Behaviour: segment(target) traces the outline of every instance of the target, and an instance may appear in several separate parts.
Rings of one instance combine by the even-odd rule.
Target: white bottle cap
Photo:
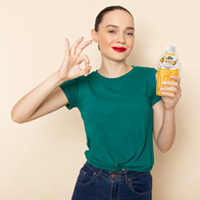
[[[175,51],[175,46],[166,46],[165,50],[167,51],[165,52],[169,52],[174,53]]]

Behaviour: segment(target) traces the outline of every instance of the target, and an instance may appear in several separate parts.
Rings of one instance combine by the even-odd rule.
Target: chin
[[[124,61],[129,55],[130,54],[126,55],[120,56],[114,56],[110,58],[117,61]]]
[[[116,62],[123,62],[127,59],[125,58],[120,58],[122,59],[118,58],[108,58],[108,59],[113,61]]]
[[[118,53],[113,55],[113,53],[106,56],[105,54],[104,56],[112,60],[115,59],[113,60],[118,60],[119,61],[124,60],[128,57],[130,53],[127,53],[126,51],[126,55],[123,51],[122,53]]]

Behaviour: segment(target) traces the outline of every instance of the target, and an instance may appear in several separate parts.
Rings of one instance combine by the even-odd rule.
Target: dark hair
[[[96,18],[95,23],[95,24],[94,28],[97,33],[99,29],[99,24],[102,22],[103,18],[104,15],[108,12],[116,10],[123,10],[129,13],[132,17],[133,18],[134,18],[130,12],[125,8],[121,6],[111,6],[107,7],[100,11]],[[99,46],[98,44],[98,49],[100,50]]]
[[[133,18],[132,14],[125,8],[121,6],[111,6],[104,8],[97,16],[95,22],[95,26],[94,28],[96,32],[99,30],[99,25],[102,21],[103,17],[107,12],[115,10],[123,10],[129,13],[132,17]]]

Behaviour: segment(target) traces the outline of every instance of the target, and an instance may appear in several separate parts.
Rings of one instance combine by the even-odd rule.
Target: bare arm
[[[172,87],[167,87],[163,90],[168,92],[164,93],[167,95],[162,97],[162,101],[160,101],[153,106],[154,114],[154,137],[156,144],[160,151],[164,153],[168,151],[172,146],[174,142],[176,133],[175,116],[175,107],[179,100],[181,96],[180,79],[181,81],[180,77],[175,76],[170,78],[176,80],[174,81],[169,81],[164,84],[174,86]],[[175,93],[170,93],[167,91],[173,91]],[[156,74],[156,78],[157,80],[157,76]]]
[[[172,146],[174,142],[175,138],[176,129],[175,124],[175,109],[169,110],[165,109],[163,105],[163,100],[161,100],[153,106],[154,113],[153,116],[154,120],[153,121],[154,125],[154,129],[153,134],[154,132],[154,138],[157,146],[160,151],[164,153],[168,151]]]
[[[28,93],[17,102],[13,108],[11,112],[11,116],[12,120],[18,123],[23,123],[38,118],[56,110],[69,103],[67,98],[61,88],[57,87],[68,80],[76,78],[83,75],[88,74],[91,68],[90,66],[87,66],[89,63],[89,58],[85,55],[79,56],[84,48],[93,42],[90,40],[84,43],[79,46],[79,44],[84,40],[81,38],[75,42],[71,49],[69,47],[69,42],[67,38],[65,40],[65,56],[61,66],[59,70],[51,75],[51,76],[35,88]],[[80,63],[84,61],[85,62],[86,68],[81,70]]]
[[[57,87],[42,103],[32,116],[23,122],[23,123],[31,121],[46,115],[55,111],[59,109],[64,106],[69,104],[68,100],[62,89],[59,87]]]
[[[46,105],[45,108],[43,106],[43,114],[48,114],[52,109],[52,111],[58,107],[58,108],[64,104],[64,105],[68,103],[67,99],[62,91],[58,94],[58,90],[62,88],[56,89],[63,81],[60,81],[57,71],[50,76],[50,77],[35,88],[28,93],[17,102],[13,108],[11,112],[11,114],[12,120],[18,123],[22,123],[26,121],[37,111],[39,107],[41,107],[43,102],[43,104],[48,101],[48,95],[50,97],[49,98],[54,97],[56,106],[52,103],[52,99],[51,101],[52,105]],[[60,101],[59,102],[59,97],[61,97]]]

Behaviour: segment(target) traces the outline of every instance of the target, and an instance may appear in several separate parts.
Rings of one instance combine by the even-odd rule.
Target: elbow
[[[159,146],[158,144],[157,146],[160,151],[160,152],[165,153],[170,149],[168,149],[164,148]]]
[[[12,121],[17,123],[20,124],[22,123],[20,122],[11,116]]]
[[[173,146],[167,146],[167,147],[163,145],[158,145],[160,144],[156,143],[158,148],[160,151],[160,152],[164,153],[168,152],[171,148]]]
[[[168,151],[166,150],[159,150],[163,153],[166,153]]]
[[[17,119],[13,114],[11,111],[11,117],[12,121],[18,123],[18,124],[22,124],[23,123],[18,120]]]
[[[161,152],[164,153],[168,152],[170,149],[171,148],[167,149],[160,149]]]

